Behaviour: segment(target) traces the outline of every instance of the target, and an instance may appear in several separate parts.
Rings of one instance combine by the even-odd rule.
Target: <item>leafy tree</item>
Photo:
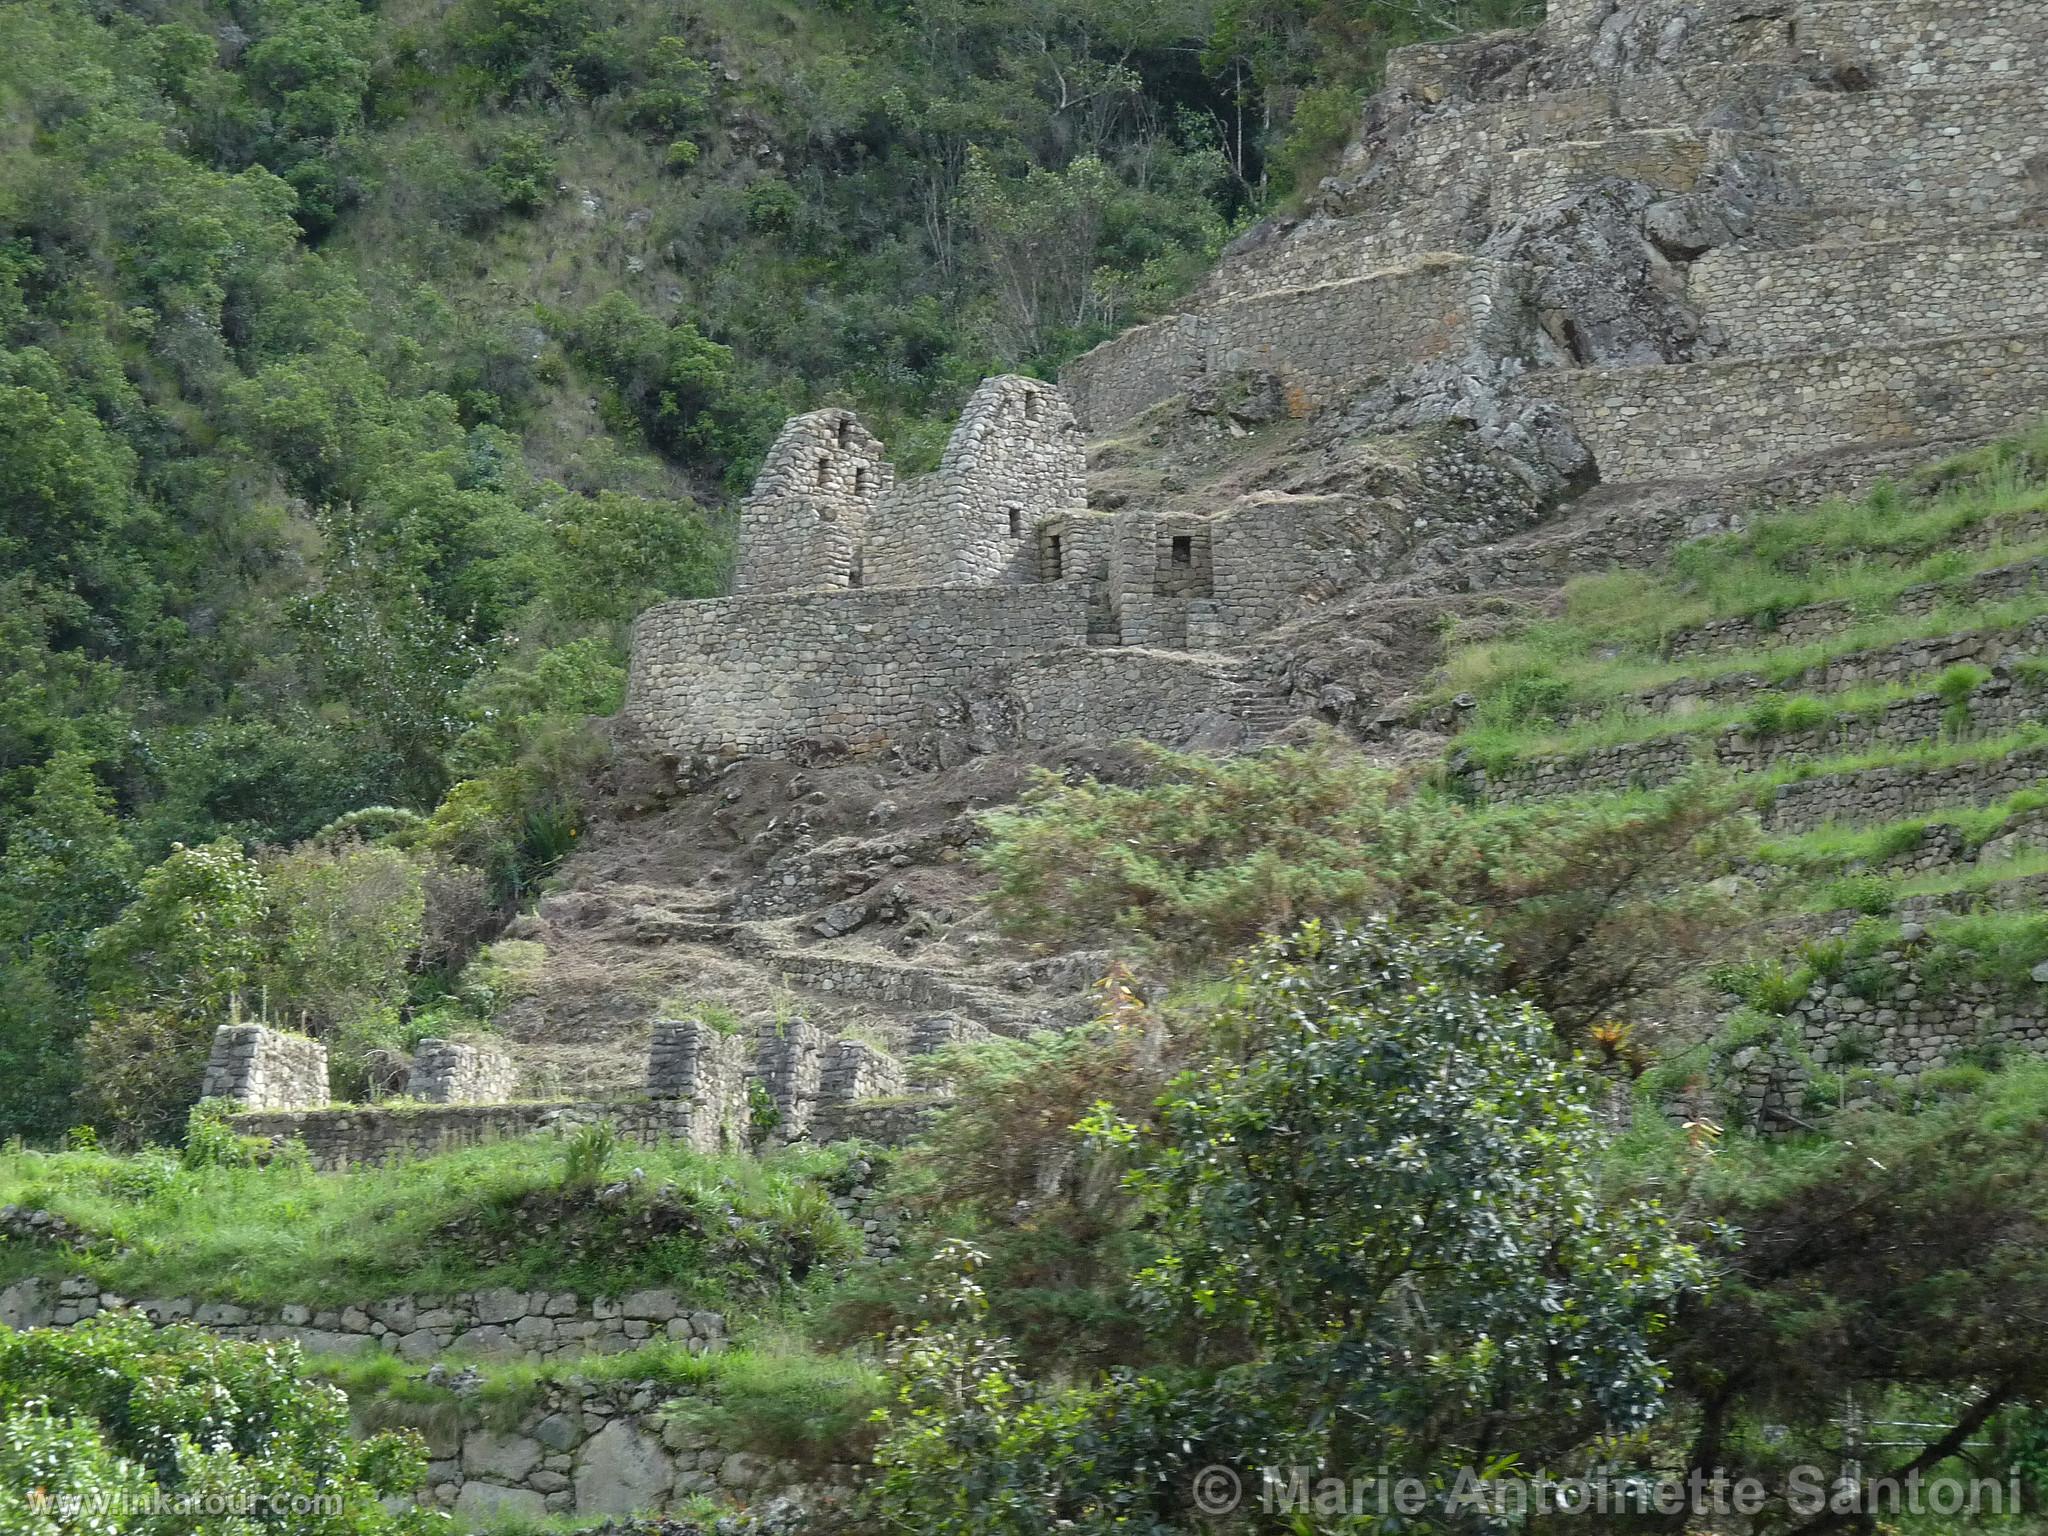
[[[1652,1125],[1630,1165],[1638,1179],[1668,1184],[1680,1169],[1692,1210],[1726,1236],[1713,1247],[1717,1283],[1679,1314],[1666,1347],[1676,1391],[1689,1406],[1673,1459],[1679,1467],[1755,1476],[1774,1489],[1794,1465],[1833,1467],[1858,1458],[1870,1480],[1943,1473],[2003,1481],[2013,1460],[2031,1460],[2048,1394],[2048,1363],[2037,1346],[2036,1304],[2048,1281],[2048,1178],[2048,1068],[2033,1061],[1995,1075],[1968,1070],[1950,1073],[1940,1099],[1913,1113],[1870,1112],[1835,1122],[1832,1134],[1785,1143],[1729,1138],[1711,1153],[1686,1158],[1668,1145],[1674,1133]],[[1772,1506],[1758,1529],[1804,1535],[1874,1529],[1876,1511],[1852,1499],[1820,1512]],[[1857,1452],[1847,1419],[1850,1411],[1892,1423],[1877,1445]],[[1756,1435],[1759,1423],[1784,1426],[1775,1438]]]
[[[224,1018],[233,999],[245,991],[262,949],[258,929],[267,903],[262,873],[235,843],[224,840],[199,847],[180,847],[141,878],[135,900],[91,939],[90,962],[96,1008],[117,1008],[134,1002],[164,1006],[194,1017]]]
[[[24,813],[6,827],[5,855],[0,855],[0,952],[10,984],[0,996],[0,1124],[12,1134],[49,1134],[66,1123],[78,1075],[75,1047],[84,1022],[87,975],[87,933],[111,920],[132,893],[137,864],[112,812],[112,798],[94,776],[85,753],[65,750],[44,765]]]
[[[1241,967],[1211,1044],[1141,1123],[1104,1108],[1089,1128],[1123,1153],[1157,1254],[1136,1279],[1146,1304],[1199,1330],[1198,1368],[1128,1374],[1065,1390],[1029,1381],[986,1329],[977,1287],[939,1291],[934,1323],[899,1345],[899,1390],[874,1495],[880,1519],[941,1533],[1194,1529],[1188,1473],[1204,1463],[1316,1465],[1343,1479],[1410,1474],[1444,1485],[1455,1469],[1521,1456],[1532,1466],[1559,1466],[1603,1435],[1641,1429],[1662,1409],[1664,1376],[1652,1345],[1679,1299],[1704,1279],[1704,1266],[1653,1201],[1607,1198],[1599,1178],[1601,1081],[1560,1057],[1550,1025],[1534,1007],[1499,992],[1498,950],[1467,931],[1418,940],[1376,921],[1352,930],[1309,925],[1263,945]]]
[[[350,1020],[401,1004],[408,992],[408,968],[421,948],[426,907],[423,872],[417,861],[394,848],[346,843],[332,849],[310,843],[263,860],[263,878],[269,904],[263,958],[253,973],[267,1012],[319,1033]]]
[[[416,1488],[425,1474],[424,1447],[412,1432],[387,1432],[358,1443],[351,1436],[347,1401],[335,1387],[309,1381],[296,1345],[235,1343],[183,1324],[156,1330],[139,1314],[107,1314],[62,1330],[0,1331],[0,1523],[23,1536],[81,1536],[84,1532],[119,1531],[131,1536],[401,1536],[433,1529],[440,1517],[415,1509],[387,1509],[381,1500]]]

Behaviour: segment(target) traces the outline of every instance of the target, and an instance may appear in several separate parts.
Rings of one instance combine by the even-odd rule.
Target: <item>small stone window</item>
[[[1190,566],[1192,562],[1192,540],[1190,536],[1177,536],[1172,538],[1170,556],[1172,564],[1176,566]]]
[[[838,423],[836,440],[838,448],[844,450],[850,446],[850,431],[852,423],[852,417],[841,417]]]
[[[1022,522],[1020,509],[1014,506],[1006,509],[1009,535],[1014,538],[1022,536]]]
[[[1025,419],[1029,422],[1034,422],[1038,420],[1040,415],[1040,397],[1038,392],[1026,390],[1023,397]]]
[[[1057,581],[1063,577],[1063,558],[1062,541],[1060,535],[1052,535],[1049,542],[1048,579]]]
[[[816,472],[816,483],[818,487],[823,488],[829,486],[831,474],[831,458],[822,455],[817,459]]]
[[[867,495],[869,480],[869,473],[866,467],[857,467],[855,472],[854,485],[854,491],[856,495]]]

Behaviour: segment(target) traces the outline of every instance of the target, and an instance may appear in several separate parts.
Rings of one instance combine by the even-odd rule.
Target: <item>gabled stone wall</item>
[[[1049,513],[1086,505],[1084,446],[1071,409],[1061,390],[1042,381],[1007,375],[985,380],[966,405],[935,472],[899,486],[874,509],[867,546],[865,583],[884,587],[949,587],[1037,581],[1036,524]]]
[[[880,442],[849,411],[825,410],[798,416],[787,422],[770,449],[741,514],[740,554],[733,585],[735,595],[845,588],[862,583],[861,554],[876,505],[896,482]]]

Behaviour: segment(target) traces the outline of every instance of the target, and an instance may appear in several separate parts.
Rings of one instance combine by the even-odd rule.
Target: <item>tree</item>
[[[1251,1377],[1319,1440],[1323,1458],[1352,1474],[1398,1466],[1425,1475],[1452,1465],[1484,1465],[1505,1452],[1547,1466],[1597,1431],[1641,1428],[1660,1407],[1661,1374],[1649,1346],[1669,1307],[1702,1273],[1653,1201],[1607,1205],[1595,1174],[1604,1083],[1559,1055],[1549,1023],[1535,1007],[1499,992],[1500,949],[1468,931],[1414,939],[1376,920],[1350,930],[1313,924],[1262,945],[1239,970],[1237,997],[1218,1022],[1223,1047],[1168,1090],[1148,1127],[1112,1118],[1102,1128],[1139,1154],[1132,1179],[1162,1250],[1138,1283],[1161,1310],[1186,1309],[1252,1341]]]
[[[1754,1476],[1774,1490],[1794,1465],[1833,1469],[1860,1458],[1864,1478],[1879,1480],[1945,1471],[2003,1482],[2026,1441],[2038,1446],[2041,1409],[2048,1408],[2048,1358],[2039,1347],[2048,1269],[2048,1065],[2031,1062],[1994,1075],[1965,1068],[1947,1075],[1943,1100],[1909,1113],[1874,1112],[1837,1118],[1829,1135],[1776,1143],[1731,1138],[1686,1175],[1689,1204],[1723,1238],[1713,1249],[1717,1283],[1679,1313],[1665,1348],[1691,1431],[1677,1458],[1682,1468]],[[1853,1500],[1819,1511],[1772,1505],[1757,1528],[1806,1536],[1876,1530],[1875,1513]],[[1868,1418],[1893,1421],[1876,1446],[1855,1450],[1844,1414],[1852,1406]],[[1641,1165],[1668,1180],[1676,1159],[1654,1158]],[[1774,1441],[1747,1432],[1758,1422],[1785,1427]]]
[[[346,1398],[333,1386],[308,1381],[297,1345],[230,1342],[184,1324],[156,1330],[139,1313],[104,1314],[65,1330],[0,1331],[0,1527],[23,1536],[76,1536],[103,1531],[132,1536],[409,1536],[437,1528],[441,1517],[413,1509],[387,1510],[380,1500],[415,1489],[425,1472],[424,1445],[409,1430],[353,1441]]]
[[[1662,1409],[1664,1377],[1652,1345],[1677,1301],[1704,1278],[1702,1263],[1653,1200],[1606,1198],[1599,1175],[1601,1081],[1559,1055],[1551,1024],[1532,1006],[1499,991],[1499,949],[1467,930],[1417,939],[1379,920],[1346,930],[1310,923],[1245,960],[1207,1047],[1140,1121],[1103,1108],[1087,1128],[1130,1159],[1129,1185],[1156,1253],[1135,1284],[1158,1319],[1195,1328],[1194,1367],[1126,1373],[1068,1390],[1029,1381],[981,1324],[986,1310],[972,1290],[942,1289],[934,1323],[898,1345],[904,1383],[879,1458],[878,1515],[906,1528],[984,1536],[1054,1529],[1180,1531],[1194,1526],[1189,1473],[1206,1462],[1233,1465],[1254,1480],[1265,1465],[1308,1465],[1342,1479],[1411,1475],[1447,1487],[1455,1471],[1517,1457],[1532,1468],[1561,1466],[1604,1435],[1642,1429]]]

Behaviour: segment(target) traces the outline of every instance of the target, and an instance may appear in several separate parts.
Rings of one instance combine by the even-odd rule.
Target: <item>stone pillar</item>
[[[512,1099],[517,1080],[516,1068],[503,1050],[493,1045],[472,1045],[436,1038],[422,1039],[416,1047],[406,1090],[408,1098],[435,1103],[502,1103]]]
[[[243,1110],[285,1110],[323,1107],[329,1102],[327,1053],[324,1045],[305,1036],[274,1030],[258,1024],[230,1024],[217,1027],[201,1090],[202,1098],[228,1100]]]
[[[741,1128],[746,1116],[746,1040],[723,1035],[698,1019],[656,1021],[650,1049],[646,1090],[652,1099],[675,1102],[687,1108],[683,1138],[700,1150],[713,1151],[742,1142]]]
[[[756,1036],[754,1071],[781,1116],[772,1134],[779,1140],[801,1139],[819,1096],[823,1039],[820,1030],[799,1014],[784,1020],[772,1020],[762,1025]]]

